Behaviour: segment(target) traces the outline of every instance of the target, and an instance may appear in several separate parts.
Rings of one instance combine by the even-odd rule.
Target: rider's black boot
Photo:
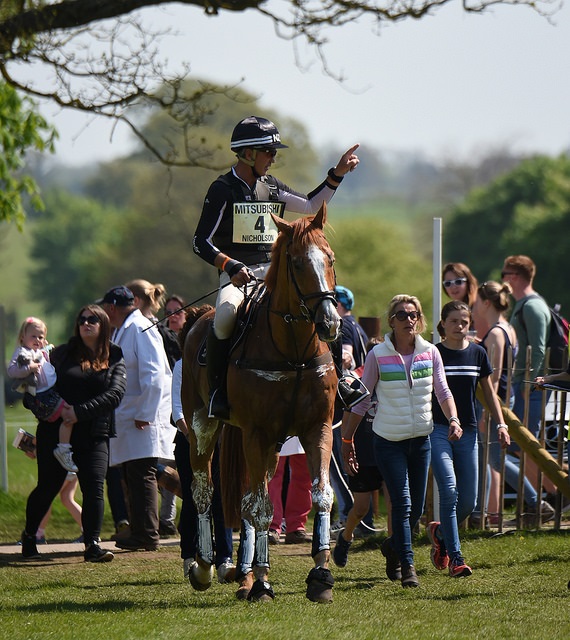
[[[349,409],[371,394],[362,383],[357,378],[350,376],[346,376],[340,373],[338,382],[337,393],[341,402],[345,409]],[[335,342],[331,343],[331,350],[336,368],[338,373],[343,371],[342,362],[342,335]],[[352,384],[356,385],[353,388]]]
[[[210,401],[208,411],[208,417],[223,420],[228,420],[230,411],[228,403],[226,388],[226,383],[227,363],[231,340],[229,339],[221,340],[217,338],[212,327],[208,335],[207,348],[207,375],[210,392]]]

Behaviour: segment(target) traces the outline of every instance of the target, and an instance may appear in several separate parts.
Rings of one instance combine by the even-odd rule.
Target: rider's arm
[[[330,169],[325,180],[307,195],[300,194],[278,180],[277,181],[279,189],[279,199],[285,202],[287,210],[298,213],[305,214],[316,214],[319,210],[324,202],[328,203],[332,198],[337,188],[340,184],[347,173],[354,170],[358,164],[359,160],[355,152],[359,145],[355,144],[348,149],[341,157],[336,166]]]
[[[223,219],[224,213],[229,201],[231,194],[228,188],[217,180],[211,185],[205,198],[200,219],[197,226],[193,240],[193,250],[202,259],[216,267],[221,269],[223,262],[228,256],[221,254],[219,248],[215,246],[213,238]]]

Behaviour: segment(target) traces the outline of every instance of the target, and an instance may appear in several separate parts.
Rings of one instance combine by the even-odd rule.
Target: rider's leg
[[[230,339],[222,340],[218,339],[215,334],[213,325],[208,335],[207,348],[207,375],[210,392],[209,417],[215,417],[223,420],[229,418],[229,408],[226,390],[226,380],[227,362],[231,341]]]
[[[330,344],[331,351],[339,379],[338,382],[338,394],[343,405],[347,410],[369,395],[369,391],[359,382],[355,389],[351,385],[355,379],[343,375],[342,358],[342,334],[338,339]]]
[[[207,375],[210,393],[209,417],[215,417],[223,420],[229,418],[229,407],[227,398],[226,385],[227,362],[231,343],[231,337],[234,329],[238,308],[243,299],[243,291],[232,285],[226,273],[221,273],[220,278],[220,287],[216,303],[216,311],[213,325],[208,335],[207,350]]]

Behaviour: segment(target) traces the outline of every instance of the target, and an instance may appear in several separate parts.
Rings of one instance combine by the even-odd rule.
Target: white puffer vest
[[[390,335],[386,333],[384,342],[374,346],[373,351],[379,371],[379,379],[375,389],[378,401],[376,413],[373,423],[373,431],[389,441],[398,441],[428,435],[433,430],[432,407],[433,373],[433,346],[420,336],[416,336],[411,373],[411,387],[407,374],[403,358],[395,349],[391,341]]]

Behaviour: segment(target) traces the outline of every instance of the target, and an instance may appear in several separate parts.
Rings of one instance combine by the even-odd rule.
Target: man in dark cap
[[[127,391],[115,414],[117,436],[110,441],[110,466],[122,465],[123,477],[127,487],[130,527],[130,537],[116,539],[117,547],[129,550],[155,550],[159,544],[159,531],[157,468],[158,459],[166,456],[161,443],[166,440],[161,434],[164,429],[173,430],[171,441],[174,437],[174,431],[170,424],[171,402],[171,371],[160,334],[135,306],[133,293],[126,286],[118,286],[108,290],[99,302],[108,314],[114,330],[112,340],[122,348],[127,370]]]

